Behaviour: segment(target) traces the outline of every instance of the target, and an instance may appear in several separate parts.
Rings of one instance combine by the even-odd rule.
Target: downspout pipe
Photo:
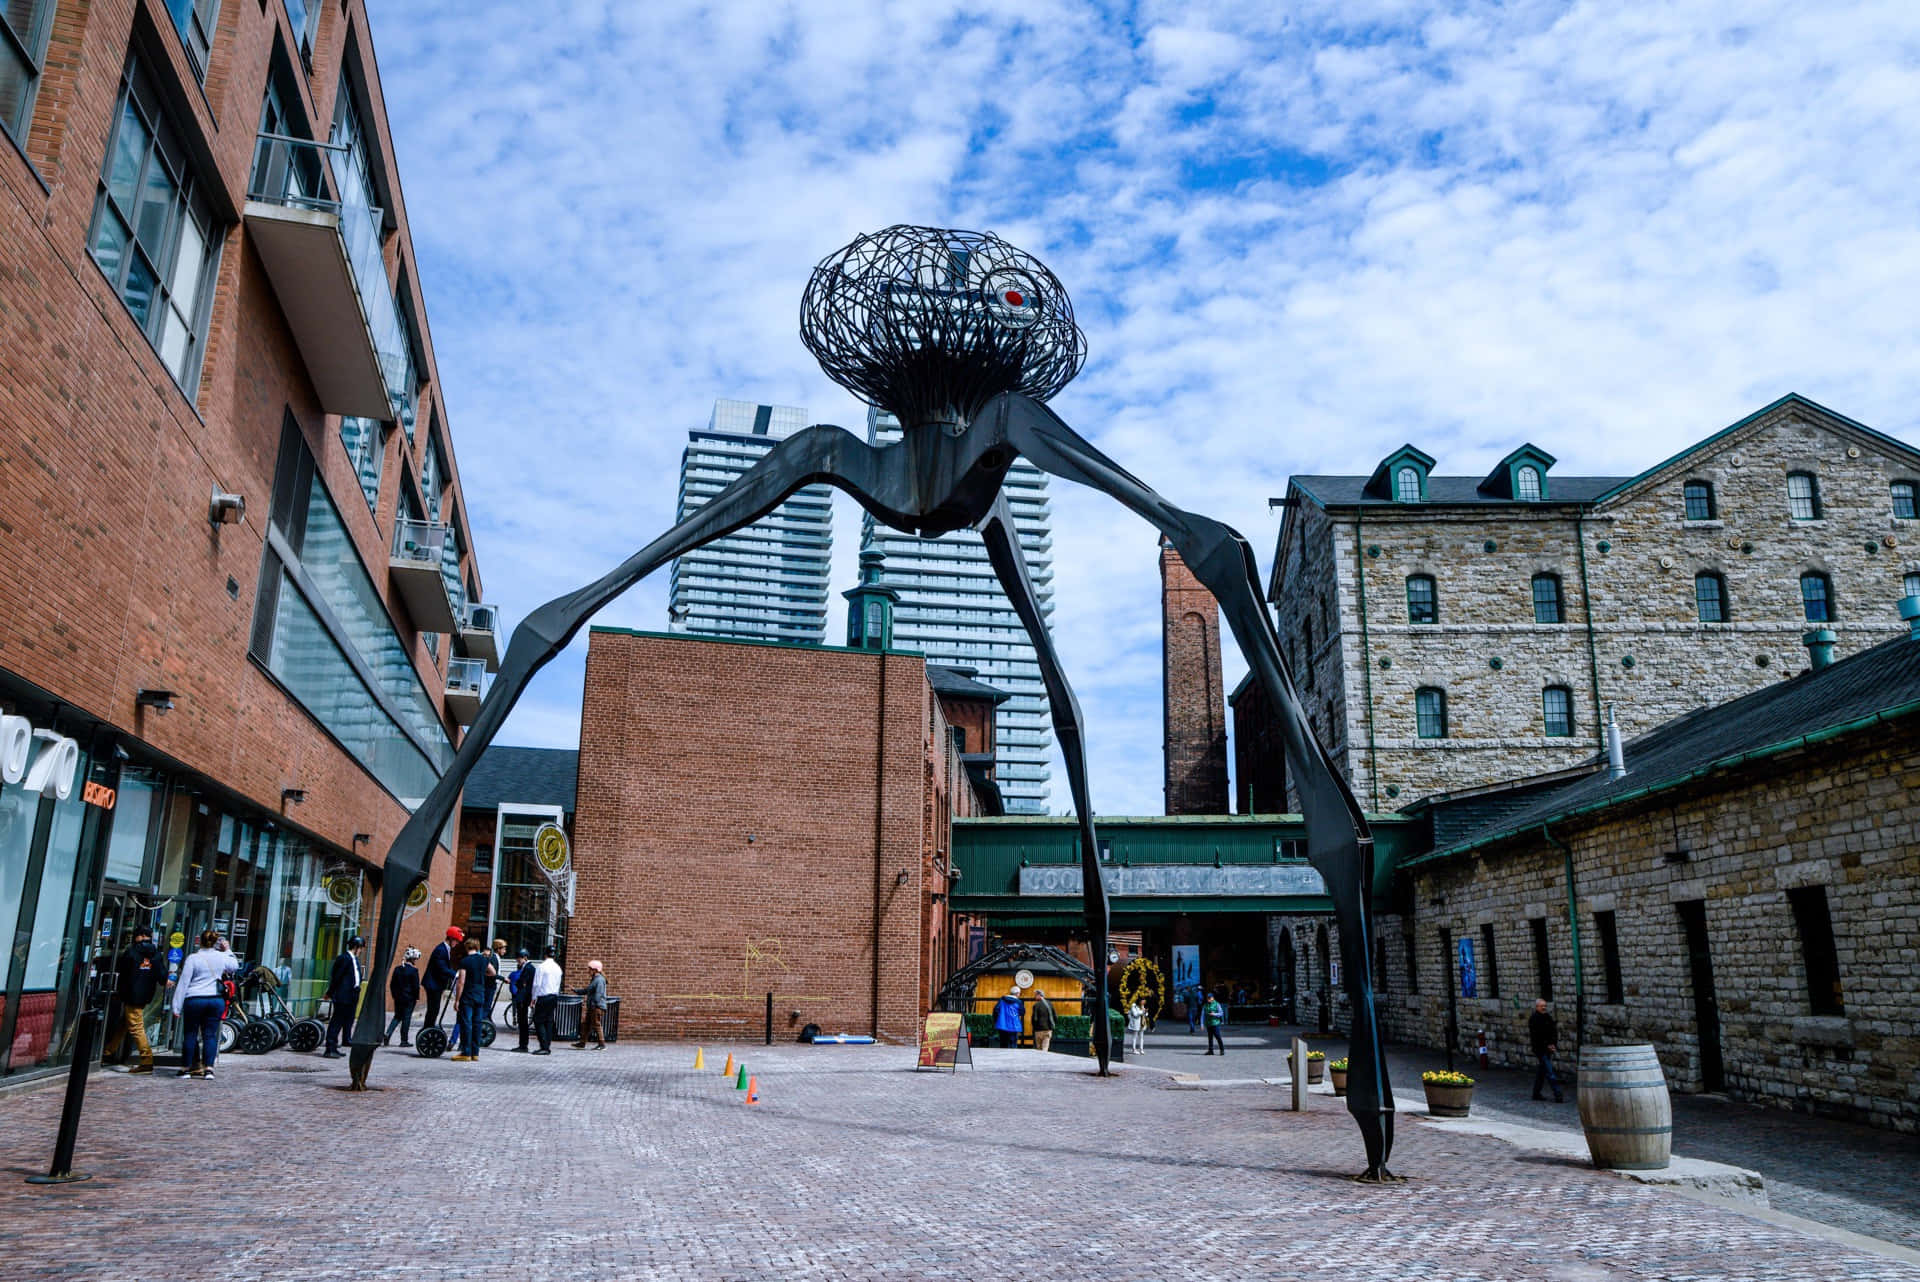
[[[1369,786],[1372,810],[1377,814],[1381,811],[1376,754],[1374,701],[1371,686],[1371,663],[1366,595],[1365,556],[1363,533],[1364,508],[1357,506],[1355,512],[1356,587],[1358,602],[1358,616],[1361,634],[1361,660],[1367,741]]]
[[[1540,832],[1545,841],[1563,851],[1564,859],[1567,915],[1572,948],[1576,1011],[1575,1016],[1575,1047],[1584,1046],[1585,995],[1578,912],[1578,902],[1572,846],[1554,837],[1548,824],[1540,825]]]

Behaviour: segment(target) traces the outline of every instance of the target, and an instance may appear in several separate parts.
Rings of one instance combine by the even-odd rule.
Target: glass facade
[[[549,942],[564,954],[566,918],[556,911],[551,886],[535,861],[534,835],[541,825],[557,821],[554,815],[505,811],[499,815],[497,852],[494,857],[494,882],[492,896],[492,937],[506,940],[508,957],[525,947],[536,959]]]

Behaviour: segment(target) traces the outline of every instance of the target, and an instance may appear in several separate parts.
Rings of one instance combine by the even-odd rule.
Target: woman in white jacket
[[[178,1075],[202,1079],[211,1078],[218,1050],[220,1028],[226,1003],[223,981],[227,973],[238,968],[239,962],[216,931],[206,929],[199,937],[200,948],[185,960],[175,985],[171,1008],[183,1022],[183,1066]]]

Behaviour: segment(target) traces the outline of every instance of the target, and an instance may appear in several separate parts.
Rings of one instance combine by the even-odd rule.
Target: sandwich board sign
[[[917,1068],[932,1068],[947,1067],[954,1072],[962,1061],[972,1068],[970,1049],[962,1015],[952,1012],[931,1012],[926,1017],[920,1048]]]

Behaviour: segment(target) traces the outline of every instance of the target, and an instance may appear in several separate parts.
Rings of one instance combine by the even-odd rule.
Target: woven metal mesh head
[[[895,414],[905,424],[970,421],[992,397],[1012,390],[1046,401],[1073,379],[1085,361],[1086,347],[1064,287],[1041,262],[992,234],[897,224],[860,238],[823,260],[812,273],[801,304],[801,337],[829,377],[863,400]]]

